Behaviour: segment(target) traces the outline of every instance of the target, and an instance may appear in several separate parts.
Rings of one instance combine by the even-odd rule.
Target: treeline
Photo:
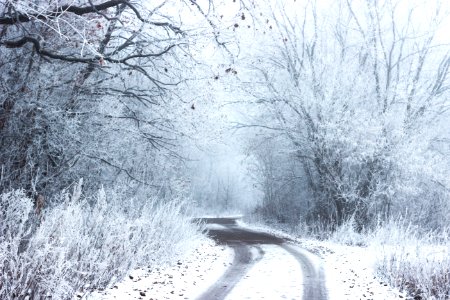
[[[362,230],[390,218],[403,216],[412,222],[430,229],[438,229],[446,226],[450,211],[449,114],[448,110],[450,57],[448,50],[448,41],[441,26],[448,20],[448,13],[438,2],[426,5],[404,1],[378,1],[374,2],[338,1],[324,7],[314,2],[289,4],[281,2],[261,4],[254,13],[259,32],[254,38],[261,47],[252,46],[257,54],[247,57],[253,80],[245,88],[257,109],[249,108],[256,116],[240,126],[249,128],[254,135],[249,144],[248,152],[253,162],[252,170],[264,196],[258,212],[277,221],[291,224],[306,223],[312,228],[325,227],[332,229],[350,219],[354,219],[357,229]]]

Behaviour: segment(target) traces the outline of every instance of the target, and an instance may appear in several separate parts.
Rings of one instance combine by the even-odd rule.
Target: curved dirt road
[[[274,236],[266,233],[248,230],[238,226],[235,218],[203,218],[202,221],[208,224],[213,224],[220,225],[208,230],[208,234],[219,243],[232,247],[235,253],[234,261],[222,277],[202,295],[197,299],[202,300],[226,299],[226,297],[239,281],[246,275],[248,270],[264,256],[264,251],[257,245],[277,245],[282,248],[294,257],[299,262],[302,271],[303,285],[303,292],[298,292],[298,299],[311,300],[320,300],[327,299],[327,294],[325,286],[325,278],[321,268],[317,268],[315,264],[311,262],[307,255],[295,247],[289,244],[289,241]],[[258,249],[258,253],[256,255],[251,251],[250,247]]]

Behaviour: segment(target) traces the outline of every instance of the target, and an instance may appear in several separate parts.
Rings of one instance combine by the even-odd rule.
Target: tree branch
[[[21,13],[17,13],[12,16],[0,18],[0,25],[13,25],[19,23],[23,23],[38,19],[39,20],[47,20],[56,18],[67,12],[72,13],[79,16],[90,13],[98,13],[98,12],[121,4],[125,4],[129,7],[136,13],[137,9],[126,0],[112,0],[96,5],[91,5],[82,7],[69,5],[64,5],[46,13],[33,14]],[[137,15],[139,18],[140,16],[138,13]]]
[[[0,45],[4,45],[8,48],[18,48],[23,46],[28,43],[32,43],[36,52],[40,55],[48,57],[54,59],[77,63],[85,63],[92,64],[100,61],[101,60],[113,63],[123,64],[130,65],[126,63],[129,60],[137,58],[145,58],[162,56],[168,52],[178,44],[173,44],[169,46],[160,52],[156,53],[146,53],[130,55],[126,57],[119,59],[114,58],[107,56],[98,56],[87,58],[64,55],[49,51],[41,48],[40,42],[35,38],[27,36],[15,41],[6,41],[0,42]]]
[[[155,186],[147,182],[143,180],[139,179],[132,175],[130,171],[109,161],[101,157],[99,157],[87,154],[84,154],[84,156],[88,158],[97,160],[118,170],[120,175],[120,172],[124,172],[129,178],[139,183],[143,184],[147,186]]]
[[[27,36],[15,41],[6,41],[0,42],[0,45],[4,45],[8,48],[19,48],[23,46],[28,43],[32,43],[36,52],[40,55],[48,57],[54,59],[62,60],[70,62],[87,63],[93,63],[99,58],[89,58],[73,57],[50,52],[50,51],[41,48],[41,44],[37,39],[32,37]]]
[[[175,33],[178,34],[183,34],[183,31],[179,27],[169,23],[170,22],[149,22],[142,17],[138,9],[127,0],[110,0],[100,4],[94,5],[91,0],[89,0],[89,6],[82,6],[84,7],[69,5],[64,5],[46,13],[37,13],[33,14],[23,13],[15,13],[11,16],[4,17],[0,17],[0,25],[13,25],[19,23],[23,23],[30,22],[34,20],[38,20],[45,21],[56,18],[66,13],[72,13],[79,16],[91,13],[96,13],[111,21],[112,20],[117,19],[117,16],[112,18],[109,17],[101,11],[120,5],[124,5],[131,9],[139,20],[145,23],[160,27],[167,27]]]

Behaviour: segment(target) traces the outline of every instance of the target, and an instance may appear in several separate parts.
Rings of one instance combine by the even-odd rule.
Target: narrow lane
[[[258,245],[277,245],[281,247],[296,259],[300,265],[303,274],[299,274],[303,279],[303,294],[302,299],[307,300],[323,300],[327,299],[327,294],[325,286],[325,278],[322,270],[315,265],[304,252],[292,245],[286,240],[266,233],[249,230],[238,226],[236,222],[237,218],[204,218],[199,220],[208,224],[221,225],[219,226],[213,226],[208,231],[208,235],[220,244],[232,247],[235,253],[235,257],[232,264],[221,278],[202,295],[197,299],[202,300],[213,300],[224,299],[231,291],[242,279],[253,265],[259,261],[265,254]],[[257,254],[251,252],[251,248],[259,249]],[[298,291],[299,299],[301,291]]]

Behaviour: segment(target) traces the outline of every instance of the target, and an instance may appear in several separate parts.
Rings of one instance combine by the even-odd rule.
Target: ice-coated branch
[[[31,14],[19,12],[16,13],[11,16],[0,17],[0,25],[13,25],[18,23],[22,23],[29,22],[35,20],[47,20],[56,18],[60,16],[65,13],[72,13],[76,15],[81,16],[90,13],[96,13],[118,5],[123,4],[127,6],[135,12],[136,16],[140,19],[142,19],[138,11],[129,1],[125,0],[110,0],[97,5],[79,6],[69,5],[65,5],[58,7],[53,10],[46,13],[39,13]]]
[[[43,49],[39,41],[35,38],[28,36],[26,36],[18,40],[12,41],[6,41],[0,42],[0,45],[4,45],[8,48],[18,48],[23,46],[28,43],[33,44],[35,50],[39,55],[47,57],[54,59],[77,63],[87,63],[89,64],[101,61],[106,61],[112,63],[122,64],[126,64],[129,60],[139,58],[145,58],[156,57],[161,56],[167,53],[178,44],[174,44],[170,45],[160,52],[156,53],[144,53],[132,55],[127,56],[119,59],[108,56],[98,56],[83,58],[85,57],[78,57],[66,55],[61,54]]]

